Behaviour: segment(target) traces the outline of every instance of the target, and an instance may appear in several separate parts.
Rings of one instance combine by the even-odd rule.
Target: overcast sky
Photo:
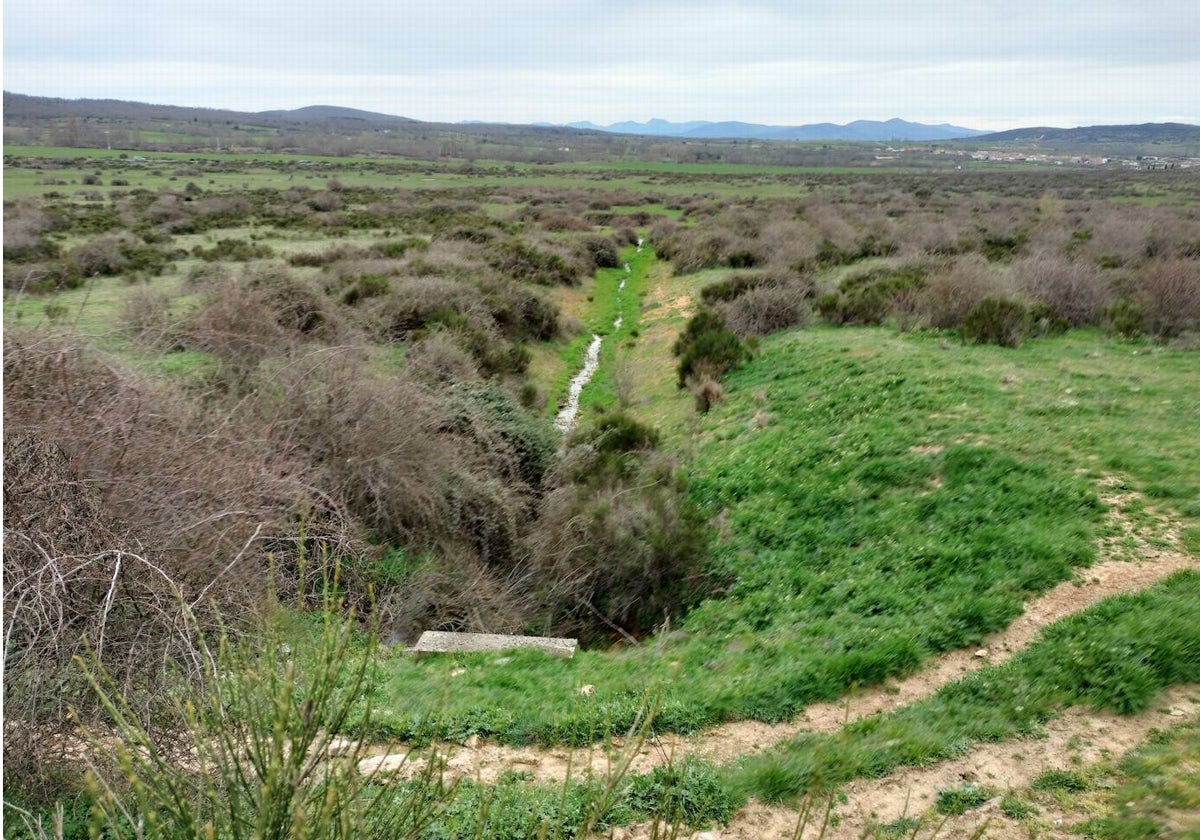
[[[108,98],[253,111],[321,104],[342,105],[433,121],[555,122],[666,119],[738,120],[776,124],[894,118],[990,129],[1163,121],[1200,122],[1200,1],[1164,0],[1078,2],[1074,0],[911,0],[904,2],[853,0],[719,0],[713,3],[678,0],[302,0],[5,0],[4,5],[4,90],[65,98]]]

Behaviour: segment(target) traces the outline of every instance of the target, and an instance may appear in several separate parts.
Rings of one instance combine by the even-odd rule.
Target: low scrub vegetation
[[[325,748],[333,732],[424,741],[480,735],[518,743],[590,745],[616,734],[693,731],[734,719],[789,720],[810,703],[910,672],[931,654],[975,643],[1019,614],[1024,601],[1092,562],[1102,514],[1094,481],[1115,476],[1183,519],[1200,517],[1200,472],[1190,411],[1200,319],[1200,255],[1191,182],[1081,173],[751,173],[643,165],[637,172],[393,161],[264,161],[244,187],[246,161],[233,157],[140,168],[123,161],[39,160],[37,196],[5,203],[5,806],[32,814],[77,797],[112,834],[153,813],[164,833],[279,833],[396,831],[433,837],[571,835],[650,816],[695,826],[725,821],[747,791],[769,799],[951,753],[969,741],[1029,731],[1068,701],[1136,711],[1168,682],[1197,678],[1185,611],[1198,600],[1193,577],[1050,632],[1033,653],[945,690],[927,704],[775,752],[737,771],[691,762],[633,778],[540,788],[516,777],[450,789],[434,777],[383,786],[355,778]],[[524,652],[411,661],[390,652],[425,629],[573,635],[585,646],[569,663]],[[563,438],[547,419],[591,333],[605,340],[579,427]],[[235,737],[254,743],[255,784],[235,772],[204,774],[173,758],[188,750],[228,770]],[[97,763],[91,788],[79,776],[80,733],[123,741],[117,764]],[[699,410],[684,426],[663,403],[685,387]],[[633,388],[628,357],[666,386]],[[319,766],[307,764],[286,743],[314,745]]]

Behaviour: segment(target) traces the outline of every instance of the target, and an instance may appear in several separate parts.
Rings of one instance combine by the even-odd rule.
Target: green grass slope
[[[933,335],[901,335],[870,328],[795,332],[767,340],[759,357],[726,381],[730,397],[702,421],[692,478],[694,493],[716,522],[712,576],[727,588],[685,617],[671,616],[671,631],[643,645],[608,652],[584,651],[567,663],[519,653],[503,664],[488,656],[388,662],[378,689],[382,736],[460,738],[476,732],[509,741],[586,743],[629,726],[648,692],[661,694],[659,730],[689,731],[737,718],[784,720],[812,702],[910,671],[935,652],[973,643],[1018,615],[1024,601],[1092,561],[1103,512],[1094,481],[1112,473],[1189,517],[1196,514],[1200,454],[1191,437],[1200,383],[1194,355],[1161,350],[1148,355],[1090,332],[1031,342],[1018,350],[953,344]],[[579,695],[581,685],[595,685],[595,694]]]

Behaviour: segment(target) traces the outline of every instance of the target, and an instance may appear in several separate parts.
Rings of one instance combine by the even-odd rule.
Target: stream
[[[580,399],[583,389],[595,374],[599,367],[599,356],[604,336],[594,333],[586,352],[583,366],[570,382],[566,403],[557,414],[553,426],[564,435],[569,433],[575,426],[580,405]],[[617,288],[618,294],[618,311],[621,311],[621,296],[626,284],[626,279],[622,278]],[[623,322],[623,315],[618,314],[612,325],[612,333],[619,331]],[[629,264],[625,263],[624,269],[627,276],[633,272]],[[643,240],[639,240],[639,252]]]

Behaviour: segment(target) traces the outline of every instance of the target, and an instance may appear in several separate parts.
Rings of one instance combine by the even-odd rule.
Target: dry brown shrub
[[[554,210],[537,214],[539,223],[545,230],[553,232],[575,232],[590,231],[593,227],[592,223],[582,216],[566,210]]]
[[[63,749],[64,706],[72,704],[86,713],[91,695],[70,662],[86,643],[152,714],[154,677],[172,662],[185,661],[190,649],[181,625],[180,598],[200,612],[212,600],[233,624],[258,607],[267,585],[267,553],[273,553],[285,580],[304,551],[316,558],[358,556],[363,546],[336,503],[317,489],[316,474],[303,462],[280,451],[246,415],[198,410],[182,392],[143,378],[98,354],[70,343],[7,331],[4,338],[5,512],[5,617],[10,643],[6,648],[6,723],[20,722],[26,741],[6,739],[6,759],[40,764],[52,748]]]
[[[180,342],[187,348],[213,354],[220,364],[220,385],[233,393],[243,393],[252,385],[252,378],[260,363],[270,355],[287,352],[294,337],[277,323],[275,310],[266,292],[262,290],[247,290],[237,283],[227,282],[213,288],[205,303],[185,320],[180,329]]]
[[[274,313],[274,322],[284,330],[307,339],[320,340],[329,343],[338,343],[343,337],[344,323],[336,307],[316,285],[279,263],[248,264],[242,272],[241,283],[249,292],[261,294]]]
[[[341,208],[342,204],[342,200],[338,193],[330,190],[326,190],[317,193],[308,198],[308,206],[312,209],[319,212],[330,212]]]
[[[936,328],[956,328],[961,325],[967,316],[988,297],[1004,297],[1010,295],[1010,282],[1004,273],[992,265],[981,255],[972,253],[956,259],[946,267],[931,274],[921,296],[921,308],[929,325]]]
[[[141,287],[130,290],[122,303],[118,321],[121,330],[137,345],[151,349],[165,349],[173,343],[178,324],[172,319],[170,311],[171,298],[163,292],[155,289]]]
[[[1168,259],[1151,261],[1143,269],[1138,277],[1135,298],[1143,313],[1146,330],[1150,335],[1161,338],[1172,338],[1186,331],[1200,329],[1200,260]]]
[[[1108,204],[1092,210],[1086,219],[1091,233],[1090,238],[1084,245],[1082,253],[1096,263],[1110,266],[1123,265],[1134,265],[1144,258],[1147,242],[1151,234],[1151,222],[1144,212],[1132,213],[1128,207],[1120,207]]]
[[[121,252],[122,246],[130,246],[137,243],[137,239],[130,234],[123,233],[102,236],[77,246],[70,251],[70,256],[84,276],[121,274],[129,264],[129,259]]]
[[[17,204],[10,207],[5,206],[3,228],[3,250],[5,262],[14,261],[25,261],[42,258],[52,257],[58,252],[58,246],[45,238],[45,234],[54,228],[53,219],[42,210],[23,204]]]
[[[172,193],[161,193],[156,198],[144,212],[143,217],[152,224],[166,227],[167,229],[178,228],[191,217],[188,207],[178,196]]]
[[[937,255],[952,255],[960,252],[970,237],[970,231],[960,216],[951,217],[941,214],[922,212],[907,215],[899,222],[896,236],[900,246],[900,253],[906,256],[932,254]]]
[[[804,210],[804,219],[816,232],[820,240],[831,242],[839,251],[852,252],[860,239],[860,232],[856,225],[847,219],[843,209],[822,198],[815,198],[805,203]]]
[[[446,478],[460,464],[468,464],[469,452],[462,452],[451,435],[439,434],[448,421],[444,407],[434,392],[409,375],[373,376],[364,371],[361,353],[350,350],[317,352],[294,358],[271,372],[272,387],[262,394],[258,410],[275,439],[275,447],[286,450],[289,456],[312,464],[321,476],[314,483],[343,504],[384,540],[432,544],[431,534],[441,533],[446,520]]]
[[[224,217],[230,219],[234,219],[246,216],[251,212],[252,208],[248,200],[239,196],[211,196],[199,199],[191,204],[192,209],[195,214],[203,218]]]
[[[742,339],[754,335],[760,336],[808,323],[810,316],[810,301],[813,295],[811,284],[798,279],[790,283],[754,288],[717,307],[730,329]]]
[[[698,413],[706,413],[717,403],[723,400],[725,395],[723,387],[718,377],[706,372],[702,372],[690,377],[686,383],[695,400],[695,406]]]
[[[801,219],[773,219],[764,226],[760,238],[761,248],[765,255],[767,264],[778,269],[786,269],[808,264],[816,257],[822,238],[813,227]]]
[[[531,615],[528,583],[512,572],[489,567],[470,551],[451,548],[436,556],[428,555],[422,558],[403,586],[390,588],[381,593],[378,603],[380,629],[389,643],[412,642],[425,630],[500,633],[520,633],[527,627]]]
[[[1033,300],[1045,304],[1058,316],[1077,326],[1094,323],[1098,311],[1111,303],[1113,299],[1111,284],[1094,264],[1081,262],[1050,253],[1043,253],[1013,263],[1013,273],[1020,289]]]
[[[179,594],[169,576],[127,543],[122,526],[105,511],[96,488],[84,479],[65,451],[35,432],[8,433],[4,449],[4,611],[5,653],[4,765],[7,782],[28,801],[44,802],[59,793],[57,778],[72,776],[75,715],[89,722],[99,710],[93,693],[74,663],[75,656],[94,656],[106,665],[121,691],[152,724],[158,697],[143,690],[160,679],[169,661],[188,661],[193,649],[180,609]]]
[[[450,333],[444,330],[437,330],[418,341],[411,343],[405,354],[406,363],[415,371],[437,382],[448,383],[474,381],[480,377],[477,362],[473,355],[459,344]]]
[[[70,344],[5,335],[5,430],[36,432],[68,453],[84,477],[97,488],[103,505],[113,518],[130,523],[132,536],[152,554],[181,587],[206,584],[235,556],[267,539],[290,539],[307,518],[316,534],[339,530],[345,517],[327,497],[316,496],[313,472],[268,441],[252,417],[201,409],[174,387],[142,377],[96,353]],[[248,567],[237,581],[250,597],[261,585]]]

